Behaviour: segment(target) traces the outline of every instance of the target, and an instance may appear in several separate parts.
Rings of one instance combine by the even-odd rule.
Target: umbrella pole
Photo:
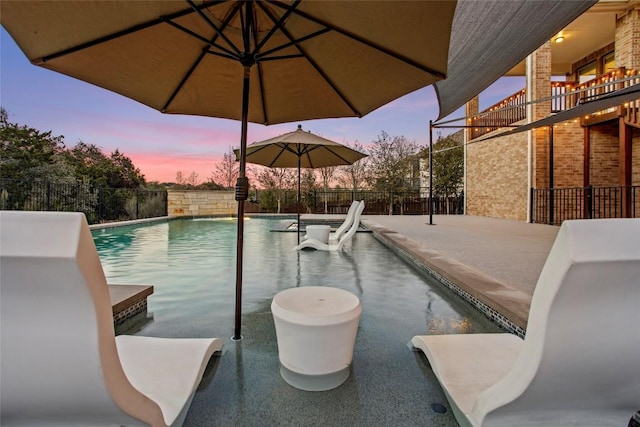
[[[243,258],[244,211],[244,201],[247,200],[249,187],[246,175],[246,151],[249,97],[250,65],[244,65],[242,109],[242,117],[239,174],[236,186],[236,192],[235,197],[238,202],[237,235],[236,279],[235,321],[234,333],[232,340],[241,340],[242,288]]]
[[[297,240],[298,246],[300,243],[300,209],[301,189],[301,185],[300,180],[301,182],[300,161],[300,156],[298,156],[298,178],[297,199]]]
[[[433,127],[432,121],[430,119],[429,126],[429,225],[433,225],[433,209],[434,205],[433,200],[433,143],[432,139]]]

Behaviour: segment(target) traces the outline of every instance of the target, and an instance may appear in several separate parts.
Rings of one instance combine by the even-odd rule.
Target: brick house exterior
[[[524,221],[532,220],[531,189],[560,188],[624,186],[640,186],[640,127],[637,117],[630,119],[625,115],[629,108],[637,109],[639,102],[631,107],[624,105],[607,114],[583,118],[555,124],[552,129],[545,127],[483,141],[483,137],[474,139],[470,128],[465,131],[465,214]],[[598,46],[587,56],[575,60],[566,76],[567,81],[578,81],[581,65],[596,62],[598,76],[603,74],[604,59],[614,49],[616,70],[624,69],[633,74],[640,69],[640,6],[634,1],[620,1],[615,14],[615,39],[602,46]],[[552,114],[552,70],[554,66],[552,54],[552,41],[548,41],[526,59],[527,102],[536,101],[527,105],[526,119],[514,124],[522,124],[545,118]],[[477,96],[466,105],[466,116],[473,116],[479,113]],[[562,209],[575,211],[566,217],[582,212],[582,201]],[[640,200],[629,210],[640,214]],[[634,216],[623,210],[609,216]]]

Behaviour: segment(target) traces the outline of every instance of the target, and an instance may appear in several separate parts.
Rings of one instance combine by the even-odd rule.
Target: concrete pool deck
[[[532,294],[545,261],[560,227],[493,218],[461,215],[433,215],[433,225],[429,225],[429,216],[406,216],[364,215],[360,221],[381,240],[396,247],[459,287],[463,291],[500,314],[517,326],[517,334],[522,335],[526,326]],[[311,223],[315,221],[339,219],[340,215],[302,215],[301,222]]]

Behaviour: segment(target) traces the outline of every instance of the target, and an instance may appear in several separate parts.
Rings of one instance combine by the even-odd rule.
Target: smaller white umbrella
[[[298,225],[298,244],[300,229],[300,168],[318,168],[331,166],[350,165],[368,155],[341,144],[303,130],[300,124],[298,130],[262,141],[255,142],[247,146],[246,153],[246,162],[258,164],[270,167],[287,168],[298,167],[297,221]],[[235,154],[239,159],[239,150],[234,150]]]

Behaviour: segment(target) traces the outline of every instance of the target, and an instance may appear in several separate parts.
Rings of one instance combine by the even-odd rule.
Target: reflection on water
[[[243,286],[243,314],[257,313],[269,306],[271,300],[277,292],[291,287],[317,285],[339,287],[360,296],[365,316],[373,327],[385,330],[394,328],[407,331],[408,340],[413,334],[494,332],[499,329],[445,288],[419,273],[387,249],[368,233],[357,233],[343,252],[309,251],[295,251],[296,233],[269,232],[278,226],[279,219],[255,219],[245,222]],[[235,298],[236,238],[236,220],[231,218],[214,220],[176,220],[158,224],[100,230],[94,231],[94,238],[109,283],[154,285],[156,291],[148,300],[148,309],[154,320],[142,328],[144,334],[153,335],[194,336],[229,336],[232,330]]]

